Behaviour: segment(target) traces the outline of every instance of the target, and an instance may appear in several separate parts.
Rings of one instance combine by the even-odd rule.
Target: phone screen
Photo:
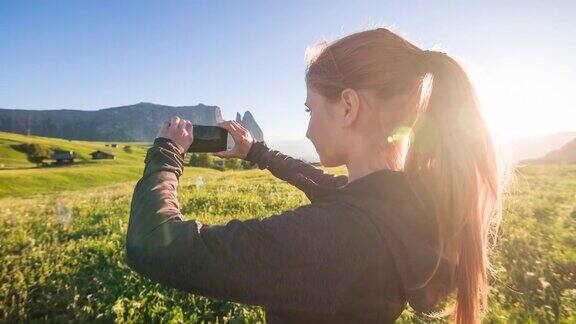
[[[197,125],[193,125],[193,134],[194,140],[192,144],[189,148],[187,152],[213,152],[224,151],[227,149],[227,145],[228,131],[225,129],[217,126]]]

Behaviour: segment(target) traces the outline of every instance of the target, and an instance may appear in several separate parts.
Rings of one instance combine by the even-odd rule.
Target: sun
[[[524,58],[520,57],[495,60],[482,65],[469,65],[465,68],[477,92],[485,120],[491,131],[499,136],[510,138],[539,135],[567,130],[574,130],[576,123],[576,112],[573,108],[572,93],[576,79],[570,70],[554,64],[541,58]]]

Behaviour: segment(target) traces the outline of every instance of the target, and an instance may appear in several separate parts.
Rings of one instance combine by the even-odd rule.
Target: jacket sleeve
[[[336,187],[345,185],[348,181],[347,175],[336,175],[324,172],[324,170],[317,168],[309,163],[283,154],[276,150],[270,149],[264,141],[256,141],[253,144],[245,159],[245,160],[257,165],[259,169],[267,169],[275,176],[296,186],[298,174],[301,174],[318,184],[330,187]]]
[[[178,154],[170,140],[159,138],[147,152],[144,176],[137,182],[132,199],[126,245],[126,262],[135,271],[153,280],[178,289],[212,298],[273,308],[334,313],[341,303],[341,290],[347,286],[354,270],[360,263],[355,257],[359,252],[348,253],[352,237],[346,234],[345,226],[338,226],[327,210],[327,206],[320,204],[311,204],[261,219],[255,218],[243,221],[234,218],[223,225],[202,224],[196,220],[185,220],[179,209],[177,198],[177,187],[183,164],[183,156]]]

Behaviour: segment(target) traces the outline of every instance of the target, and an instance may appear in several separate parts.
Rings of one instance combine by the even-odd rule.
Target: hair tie
[[[432,72],[433,66],[432,61],[434,57],[440,54],[446,55],[446,53],[437,51],[429,50],[423,50],[417,60],[418,73],[423,75],[429,72]]]
[[[423,50],[417,60],[417,69],[419,74],[424,75],[429,72],[431,72],[431,65],[432,51],[428,50]]]

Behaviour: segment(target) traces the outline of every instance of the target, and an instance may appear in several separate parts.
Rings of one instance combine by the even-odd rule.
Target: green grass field
[[[0,132],[0,168],[6,169],[17,168],[31,168],[36,166],[32,163],[27,161],[25,153],[19,152],[10,147],[10,144],[29,143],[38,143],[53,148],[59,148],[63,150],[72,150],[78,153],[77,161],[81,164],[88,163],[95,163],[99,164],[112,162],[121,165],[133,165],[141,162],[147,147],[152,143],[138,142],[98,142],[70,140],[37,136],[28,136],[19,134],[4,132]],[[110,151],[116,155],[117,159],[113,161],[103,160],[91,160],[90,153],[97,150]],[[134,153],[127,153],[123,149],[126,144],[132,147]],[[112,143],[119,144],[116,148],[104,145]]]
[[[146,150],[150,143],[134,142],[127,143],[115,142],[119,146],[115,148],[104,146],[110,142],[94,142],[59,139],[0,132],[0,197],[23,197],[38,194],[44,194],[56,191],[70,190],[74,191],[80,189],[97,187],[137,179],[141,176],[144,166],[143,162]],[[10,144],[35,143],[44,145],[53,149],[72,150],[78,154],[74,164],[70,166],[52,167],[38,167],[27,160],[26,154],[13,149]],[[116,160],[92,160],[89,154],[97,150],[109,151],[116,155]],[[132,152],[130,153],[123,151],[126,145],[131,146]]]
[[[154,283],[131,271],[123,261],[125,236],[129,213],[130,198],[136,181],[141,175],[145,150],[144,146],[130,155],[120,150],[117,160],[59,169],[0,170],[0,256],[0,322],[93,322],[194,322],[247,323],[264,322],[264,312],[260,307],[243,305],[183,293]],[[493,258],[497,272],[490,297],[491,307],[486,322],[505,323],[576,323],[576,166],[531,166],[516,168],[517,180],[505,204],[505,213],[498,243]],[[233,218],[244,219],[265,217],[308,203],[306,196],[295,188],[275,178],[266,170],[221,171],[210,169],[185,167],[178,194],[182,211],[187,218],[210,224],[222,224]],[[407,309],[398,322],[432,322],[421,314],[417,316]],[[16,165],[21,158],[6,153],[0,144],[0,164],[10,161]],[[75,150],[82,145],[87,153],[103,143],[73,142]],[[206,186],[198,190],[194,185],[197,175],[203,175]],[[70,221],[61,217],[66,207],[70,213]],[[328,171],[344,175],[345,167]],[[4,132],[0,139],[5,143],[10,140]]]

